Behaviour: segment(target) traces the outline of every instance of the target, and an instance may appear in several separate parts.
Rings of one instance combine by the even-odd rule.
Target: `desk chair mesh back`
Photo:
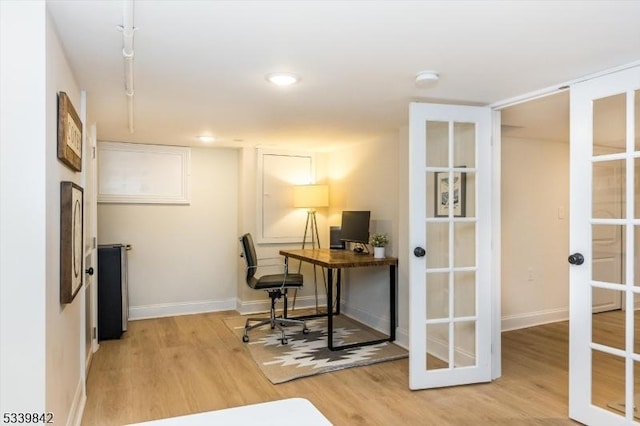
[[[248,331],[254,328],[269,324],[272,330],[276,328],[281,331],[281,341],[283,345],[288,343],[283,326],[287,325],[302,325],[304,335],[310,331],[307,329],[305,321],[285,318],[276,316],[276,311],[275,306],[278,300],[282,297],[287,298],[286,289],[300,289],[303,285],[303,275],[296,273],[288,273],[287,265],[280,261],[282,263],[276,263],[260,264],[261,262],[269,259],[258,259],[256,253],[255,248],[251,234],[248,233],[243,235],[240,239],[243,251],[241,255],[245,259],[247,267],[246,278],[247,285],[255,290],[262,290],[267,292],[271,300],[270,318],[248,318],[245,325],[243,337],[243,342],[249,342]],[[282,273],[262,275],[256,277],[257,269],[278,266],[282,269]]]

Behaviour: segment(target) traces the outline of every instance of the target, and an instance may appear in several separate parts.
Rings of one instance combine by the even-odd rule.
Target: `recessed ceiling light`
[[[208,143],[210,143],[214,141],[216,139],[212,136],[206,135],[202,135],[198,136],[198,138],[201,142]]]
[[[296,75],[292,73],[282,73],[272,73],[267,75],[266,78],[268,81],[278,86],[289,86],[294,84],[300,81],[300,78]]]
[[[439,77],[439,73],[436,71],[429,70],[431,71],[422,71],[417,74],[415,79],[416,85],[421,86],[426,86],[433,83],[438,81]]]

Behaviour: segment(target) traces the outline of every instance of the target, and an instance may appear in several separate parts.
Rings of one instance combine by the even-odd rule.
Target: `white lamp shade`
[[[328,189],[328,185],[301,185],[297,186],[294,186],[294,208],[310,208],[327,207],[329,204]]]

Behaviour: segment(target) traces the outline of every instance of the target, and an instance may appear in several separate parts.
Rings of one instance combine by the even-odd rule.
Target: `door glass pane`
[[[640,226],[634,226],[634,252],[635,254],[633,262],[634,272],[634,286],[640,286]]]
[[[615,160],[611,161],[597,162],[593,163],[593,197],[592,212],[593,218],[622,218],[625,213],[625,199],[626,183],[625,160]]]
[[[475,272],[454,272],[454,318],[475,316],[476,312],[475,305],[476,307],[476,281],[476,276]]]
[[[623,241],[623,225],[592,225],[592,280],[617,284],[622,284],[625,273],[623,251],[624,246]]]
[[[427,243],[426,252],[427,264],[427,268],[438,268],[449,267],[449,223],[427,223],[426,227],[427,233],[426,239]]]
[[[593,151],[594,155],[600,155],[610,153],[626,152],[626,93],[621,94],[594,100],[593,105]]]
[[[625,315],[624,311],[619,309],[611,311],[592,314],[592,342],[618,349],[625,350]],[[608,290],[612,293],[608,295],[615,300],[620,300],[621,292],[618,291]],[[592,289],[595,291],[604,289]]]
[[[449,273],[429,273],[426,277],[427,288],[426,289],[426,315],[427,319],[434,319],[449,318]]]
[[[614,290],[596,287],[592,287],[592,312],[597,313],[622,308],[622,291]]]
[[[454,366],[459,367],[472,366],[476,365],[476,321],[466,321],[464,322],[459,322],[454,324],[454,340],[455,344],[454,351]]]
[[[449,364],[448,360],[449,344],[449,323],[443,324],[430,324],[426,326],[426,336],[427,352],[426,361],[427,365],[425,369],[430,370],[448,368]]]
[[[440,217],[448,217],[451,208],[453,208],[453,213],[454,217],[462,217],[466,216],[466,173],[454,172],[436,172],[434,181],[435,191],[434,201],[435,205],[435,216]]]
[[[476,266],[475,256],[476,254],[476,224],[473,222],[459,222],[454,224],[454,266],[459,267],[472,267]]]
[[[635,403],[634,418],[634,423],[636,424],[640,423],[640,406],[639,408],[640,402],[638,396],[640,392],[640,363],[634,360],[633,367],[634,392],[635,394],[634,399]]]
[[[448,167],[449,137],[449,122],[431,121],[426,121],[426,167]]]
[[[463,199],[464,207],[462,216],[465,217],[472,218],[476,217],[476,173],[472,172],[466,172],[462,174],[464,186],[464,197]]]
[[[475,167],[475,123],[462,123],[456,122],[454,125],[454,167]]]
[[[634,346],[633,350],[635,354],[640,354],[640,310],[635,309],[633,312],[634,322]],[[638,303],[640,303],[640,294],[634,294],[634,306],[638,306]],[[640,388],[635,386],[635,392],[640,395]],[[635,373],[640,375],[640,372]]]
[[[635,102],[634,100],[635,134],[635,150],[640,152],[640,90],[636,90],[634,94]]]
[[[634,161],[634,215],[636,219],[640,217],[640,158],[636,158]],[[637,253],[637,247],[636,250]]]
[[[435,182],[435,178],[436,174],[432,172],[427,172],[425,185],[426,189],[426,195],[425,199],[426,207],[426,217],[431,218],[435,217],[436,213],[436,203]]]
[[[625,363],[624,358],[595,350],[592,350],[592,388],[591,403],[606,410],[611,411],[619,415],[624,414],[625,386]]]

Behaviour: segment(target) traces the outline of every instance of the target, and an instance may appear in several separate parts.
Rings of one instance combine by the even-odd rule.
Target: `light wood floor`
[[[491,383],[433,390],[411,391],[408,387],[408,359],[349,369],[273,385],[262,375],[241,342],[222,322],[225,317],[236,315],[235,311],[129,322],[129,331],[120,340],[103,341],[92,362],[88,380],[88,396],[82,425],[119,425],[293,397],[308,398],[334,425],[561,425],[576,424],[568,419],[568,323],[564,322],[503,333],[503,377]]]

